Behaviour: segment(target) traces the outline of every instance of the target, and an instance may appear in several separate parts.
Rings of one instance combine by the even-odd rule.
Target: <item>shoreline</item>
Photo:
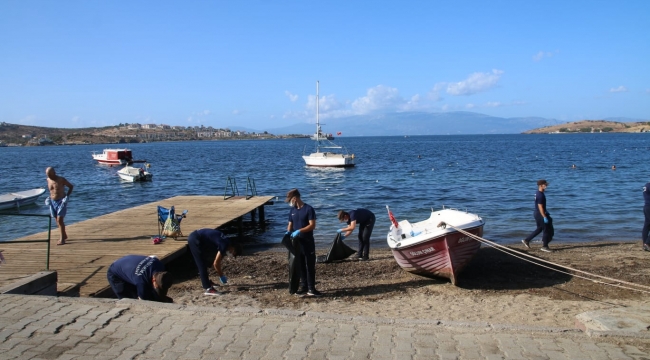
[[[414,275],[399,268],[388,249],[370,249],[370,261],[360,262],[352,260],[316,265],[317,289],[325,295],[321,298],[303,298],[288,294],[287,251],[267,250],[253,252],[245,251],[245,255],[234,259],[227,256],[224,261],[224,273],[229,279],[230,285],[219,287],[220,296],[204,296],[191,257],[185,257],[170,265],[169,269],[177,279],[168,294],[179,304],[233,309],[243,307],[325,312],[345,316],[389,317],[406,319],[498,323],[573,328],[576,315],[584,312],[624,306],[638,306],[649,303],[644,294],[605,286],[538,267],[506,255],[491,248],[482,247],[478,254],[461,274],[459,286],[453,286],[447,281]],[[510,247],[553,262],[643,285],[650,286],[650,270],[645,264],[650,254],[642,251],[639,242],[591,242],[557,245],[553,254],[541,253],[538,249],[526,250],[523,245]],[[218,277],[212,269],[210,276],[213,281]],[[317,255],[322,255],[323,250],[317,250]]]

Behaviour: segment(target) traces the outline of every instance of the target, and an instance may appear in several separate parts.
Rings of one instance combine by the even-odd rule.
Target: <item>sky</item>
[[[608,1],[410,1],[254,1],[67,1],[5,0],[0,2],[0,121],[17,124],[71,128],[116,125],[122,123],[150,123],[187,126],[242,127],[263,129],[315,122],[316,82],[320,81],[320,119],[411,111],[432,112],[471,111],[499,117],[543,117],[564,122],[612,117],[650,119],[650,0]]]

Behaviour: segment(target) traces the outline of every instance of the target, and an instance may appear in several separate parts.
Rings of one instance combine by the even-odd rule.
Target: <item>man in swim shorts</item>
[[[64,218],[67,210],[67,203],[74,186],[69,181],[63,177],[57,176],[53,167],[48,167],[46,170],[48,188],[50,192],[50,197],[46,199],[45,204],[50,208],[51,217],[55,218],[60,231],[60,238],[56,245],[64,245],[68,237],[65,230]]]

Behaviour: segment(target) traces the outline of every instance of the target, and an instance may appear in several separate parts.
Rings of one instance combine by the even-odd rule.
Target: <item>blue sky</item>
[[[538,116],[565,121],[621,117],[650,120],[650,1],[182,1],[57,1],[7,0],[0,2],[0,121],[30,125],[65,127],[103,126],[124,123],[163,123],[171,125],[242,126],[252,128],[271,128],[314,121],[316,81],[320,80],[320,111],[323,119],[345,116],[408,111],[473,111],[500,117]]]

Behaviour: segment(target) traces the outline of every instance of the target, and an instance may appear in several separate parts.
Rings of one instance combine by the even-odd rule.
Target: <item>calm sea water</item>
[[[378,219],[372,238],[373,246],[385,246],[385,237],[390,224],[385,208],[388,204],[397,218],[419,221],[428,217],[431,208],[451,207],[477,213],[486,221],[484,237],[502,243],[516,243],[534,229],[533,210],[537,179],[546,178],[550,184],[547,190],[548,209],[553,217],[556,230],[554,241],[562,242],[639,239],[643,220],[642,187],[649,179],[650,134],[568,134],[564,135],[501,135],[370,137],[343,138],[336,140],[357,156],[357,167],[348,169],[318,169],[305,167],[301,155],[312,150],[313,143],[309,139],[151,143],[130,145],[135,158],[149,160],[154,179],[151,183],[124,183],[116,174],[118,168],[98,165],[91,158],[91,152],[115,146],[97,145],[45,147],[0,148],[0,194],[46,186],[44,169],[50,165],[75,185],[66,220],[70,224],[126,208],[178,195],[223,195],[228,177],[234,178],[243,196],[247,177],[254,179],[259,195],[279,196],[279,201],[266,208],[267,231],[249,233],[246,241],[260,243],[278,243],[285,230],[289,208],[282,201],[289,188],[298,187],[305,201],[316,209],[318,219],[315,234],[318,246],[327,246],[341,226],[336,218],[338,209],[368,208],[376,213]],[[0,216],[0,240],[6,240],[46,230],[44,219]],[[36,205],[22,210],[27,213],[47,213],[43,196]]]

